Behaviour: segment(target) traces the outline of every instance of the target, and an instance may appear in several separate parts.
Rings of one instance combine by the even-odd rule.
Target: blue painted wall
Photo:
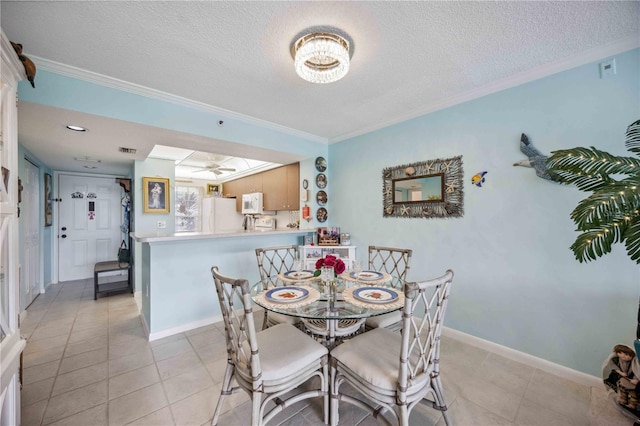
[[[568,214],[584,196],[578,190],[545,181],[537,177],[532,169],[511,166],[515,162],[526,158],[519,150],[520,133],[525,133],[542,153],[578,146],[593,146],[621,155],[627,155],[624,145],[626,127],[640,117],[640,50],[617,55],[617,76],[600,80],[597,62],[481,98],[333,145],[328,149],[330,222],[351,234],[351,242],[363,248],[370,244],[406,247],[414,250],[409,279],[418,280],[439,276],[448,268],[455,270],[455,280],[445,326],[597,376],[602,362],[616,342],[631,344],[634,337],[639,294],[640,269],[627,258],[623,247],[616,247],[613,253],[595,262],[580,264],[569,249],[577,234]],[[382,168],[457,155],[462,155],[464,171],[464,217],[451,219],[382,218]],[[487,170],[486,182],[481,189],[470,184],[473,174]]]

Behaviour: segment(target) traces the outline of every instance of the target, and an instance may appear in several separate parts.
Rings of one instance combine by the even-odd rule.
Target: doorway
[[[98,177],[64,174],[58,174],[58,218],[58,273],[60,282],[92,278],[95,262],[116,260],[121,238],[122,209],[121,204],[122,190],[114,177]]]
[[[41,209],[40,200],[41,200],[40,193],[39,167],[27,160],[25,162],[25,174],[22,180],[23,185],[20,223],[22,227],[23,243],[22,274],[21,272],[20,289],[21,295],[20,306],[22,312],[33,302],[41,290],[40,243],[41,239],[40,216]]]

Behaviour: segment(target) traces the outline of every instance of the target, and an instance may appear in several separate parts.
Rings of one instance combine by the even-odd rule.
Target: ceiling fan
[[[236,170],[235,168],[223,167],[224,166],[217,164],[213,163],[210,165],[208,165],[201,169],[194,171],[195,173],[200,172],[207,171],[212,172],[217,175],[221,175],[222,173],[226,171],[231,172],[235,172]]]

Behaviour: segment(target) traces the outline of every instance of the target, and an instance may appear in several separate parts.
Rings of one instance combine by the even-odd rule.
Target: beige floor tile
[[[135,341],[127,342],[114,345],[109,345],[109,358],[110,360],[134,354],[138,354],[147,351],[150,347],[147,341],[141,341],[137,340]]]
[[[226,341],[222,340],[221,342],[215,342],[210,345],[204,346],[200,346],[195,349],[198,355],[203,363],[207,363],[215,361],[221,358],[226,358],[227,353],[226,346]]]
[[[480,366],[478,370],[477,378],[513,393],[522,396],[525,392],[533,376],[534,368],[508,359],[494,354],[489,354]]]
[[[173,414],[176,424],[184,426],[199,426],[212,419],[215,406],[212,402],[217,400],[219,389],[216,387],[211,387],[171,405],[171,410]]]
[[[107,380],[103,381],[86,386],[51,398],[45,412],[43,424],[47,424],[70,416],[107,402]]]
[[[461,389],[459,395],[468,400],[510,421],[515,420],[518,408],[522,399],[522,396],[499,387],[485,381],[480,380],[474,377],[467,380],[461,383]]]
[[[23,405],[21,409],[21,426],[40,426],[48,402],[47,400],[44,400],[28,405]]]
[[[520,406],[515,421],[516,425],[529,426],[533,426],[537,425],[542,426],[569,426],[578,425],[581,423],[574,423],[574,419],[552,410],[547,407],[525,399]],[[583,424],[589,424],[588,421]]]
[[[156,362],[160,361],[183,354],[189,353],[193,353],[194,351],[189,341],[185,338],[169,342],[165,344],[153,346],[152,349]]]
[[[68,344],[64,355],[66,357],[72,356],[87,352],[92,351],[106,347],[108,343],[108,339],[106,335],[96,336],[92,338],[74,343]]]
[[[110,377],[140,368],[155,362],[150,348],[146,348],[144,351],[121,357],[109,360],[109,373]]]
[[[73,344],[98,337],[107,335],[107,330],[103,325],[98,327],[93,327],[82,330],[75,330],[71,332],[68,343]]]
[[[215,323],[204,326],[191,330],[187,331],[184,333],[186,336],[190,336],[204,332],[214,330],[218,330],[216,323]]]
[[[125,343],[133,341],[143,341],[148,342],[146,334],[144,328],[142,326],[126,330],[118,333],[111,333],[109,339],[109,344],[113,345]]]
[[[62,327],[43,327],[39,326],[32,332],[29,338],[29,341],[33,342],[44,339],[63,336],[68,337],[71,331],[72,325],[71,323],[70,325]]]
[[[226,345],[226,341],[224,335],[214,328],[213,330],[195,334],[193,335],[189,335],[188,338],[191,343],[195,349],[214,344],[221,342],[224,345]]]
[[[186,337],[185,333],[178,333],[173,335],[164,338],[155,340],[151,342],[150,343],[151,347],[154,347],[166,344],[174,341],[183,339]]]
[[[26,368],[51,362],[62,358],[65,349],[64,345],[36,352],[24,353],[23,360],[25,369]],[[27,343],[27,347],[30,345]]]
[[[68,337],[67,335],[62,335],[43,339],[32,342],[28,344],[24,351],[25,355],[41,351],[49,350],[53,348],[61,346],[66,345]]]
[[[82,321],[77,321],[73,324],[72,333],[94,328],[100,328],[102,327],[107,328],[108,324],[108,318],[101,318],[99,319],[86,319]]]
[[[448,407],[449,416],[453,425],[477,426],[506,426],[515,424],[510,421],[497,415],[494,413],[470,401],[458,396],[452,405]],[[436,424],[439,426],[445,426],[444,419],[442,419]]]
[[[107,361],[107,348],[103,346],[103,348],[63,358],[59,369],[58,374],[62,374],[66,373],[93,365],[105,362]]]
[[[109,398],[110,400],[135,391],[149,386],[160,381],[159,375],[155,364],[150,364],[150,365],[116,376],[109,378]]]
[[[54,361],[32,367],[26,368],[24,370],[24,377],[23,382],[25,385],[39,381],[56,376],[60,362],[60,360],[56,360]]]
[[[127,426],[174,426],[175,424],[173,420],[171,411],[168,406],[161,409],[139,419],[127,424]],[[220,426],[225,426],[221,422]]]
[[[203,366],[195,352],[189,352],[157,362],[157,364],[162,381],[163,380],[186,373]]]
[[[56,377],[52,377],[47,379],[24,385],[22,390],[21,397],[21,404],[26,406],[43,400],[47,400],[50,396],[54,381]]]
[[[58,395],[75,389],[83,387],[92,383],[98,382],[106,379],[108,373],[107,368],[107,362],[102,362],[102,363],[79,369],[63,374],[57,376],[53,389],[52,396]]]
[[[107,410],[107,404],[102,404],[97,406],[73,415],[50,424],[47,426],[104,426],[108,425]]]
[[[170,404],[178,401],[207,388],[211,387],[215,384],[207,372],[206,368],[202,367],[178,376],[172,377],[164,381],[163,383],[168,400]]]
[[[590,388],[561,378],[539,370],[536,370],[533,375],[531,383],[525,393],[524,398],[541,406],[558,413],[562,414],[576,424],[585,424],[589,421],[590,401]]]
[[[168,405],[167,403],[162,385],[158,383],[148,387],[123,396],[110,401],[109,406],[109,425],[123,425],[139,419]]]

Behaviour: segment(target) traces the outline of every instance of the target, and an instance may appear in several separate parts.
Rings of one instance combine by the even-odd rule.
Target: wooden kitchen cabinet
[[[236,197],[236,211],[242,212],[242,194],[257,192],[262,192],[264,197],[264,211],[299,210],[299,163],[292,164],[280,167],[224,183],[224,197]]]
[[[275,211],[299,210],[299,163],[296,163],[270,170],[263,173],[264,210]]]

